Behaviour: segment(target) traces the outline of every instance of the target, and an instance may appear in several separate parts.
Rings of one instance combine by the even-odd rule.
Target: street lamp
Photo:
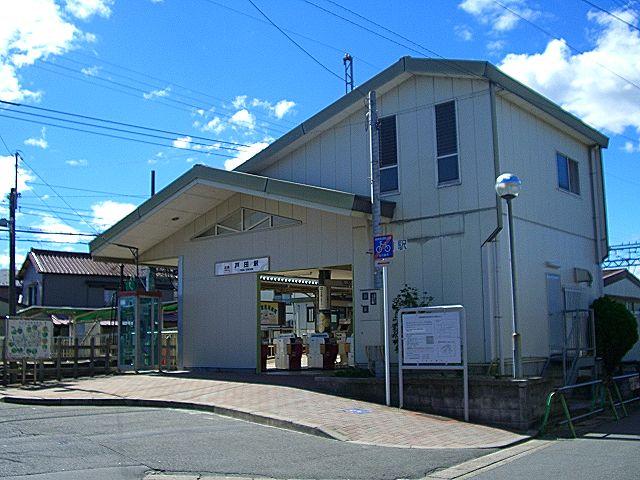
[[[505,200],[507,204],[508,221],[509,243],[511,274],[512,317],[512,337],[513,359],[513,379],[522,378],[521,338],[518,329],[518,317],[516,292],[517,292],[516,262],[515,258],[513,217],[511,201],[519,195],[522,182],[515,174],[508,173],[504,173],[496,179],[495,189],[498,196]]]

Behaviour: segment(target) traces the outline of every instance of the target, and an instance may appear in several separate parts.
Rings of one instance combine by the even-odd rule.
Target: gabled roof
[[[603,274],[604,286],[610,285],[626,278],[640,288],[640,279],[634,275],[627,269],[617,268],[619,269],[607,269],[603,270]]]
[[[292,146],[297,145],[304,136],[321,131],[334,121],[339,121],[344,113],[361,105],[370,90],[387,90],[414,75],[423,75],[445,77],[467,78],[490,81],[570,128],[594,143],[606,148],[608,144],[608,138],[576,117],[542,95],[507,75],[495,66],[487,61],[415,58],[406,56],[401,59],[288,132],[263,150],[236,168],[237,171],[257,173],[278,159],[278,155],[286,153]]]
[[[228,171],[200,165],[195,166],[142,204],[138,208],[90,242],[90,250],[95,256],[111,258],[120,258],[121,252],[125,250],[128,258],[132,257],[127,248],[134,247],[142,252],[184,227],[233,194],[240,193],[271,199],[350,216],[365,216],[371,213],[371,203],[368,198],[357,194],[235,171]],[[383,201],[381,207],[383,217],[392,218],[395,206],[393,202]]]
[[[92,259],[89,253],[72,252],[38,249],[31,249],[26,258],[18,274],[18,278],[23,278],[28,264],[32,264],[37,273],[44,274],[81,275],[92,276],[105,276],[118,277],[120,274],[120,263],[103,262]],[[124,273],[127,277],[135,275],[135,266],[131,265],[124,265]]]

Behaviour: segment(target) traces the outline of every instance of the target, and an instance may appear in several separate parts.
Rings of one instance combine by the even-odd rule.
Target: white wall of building
[[[272,272],[353,264],[354,255],[365,255],[366,246],[357,245],[351,232],[363,220],[246,195],[236,194],[184,229],[144,253],[141,261],[183,256],[184,267],[183,284],[183,359],[185,367],[230,368],[256,369],[257,341],[257,274],[214,275],[215,262],[266,256],[270,257],[270,268]],[[192,238],[242,206],[301,220],[301,225],[199,239]]]

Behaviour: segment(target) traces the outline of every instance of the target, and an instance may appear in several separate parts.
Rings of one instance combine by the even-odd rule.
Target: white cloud
[[[143,97],[148,100],[151,99],[156,98],[160,98],[168,96],[171,89],[170,87],[167,87],[163,89],[154,90],[150,92],[146,93],[143,93]]]
[[[83,167],[88,165],[88,161],[85,159],[73,159],[65,161],[66,164],[73,167]]]
[[[3,253],[1,254],[0,255],[0,268],[8,268],[10,263],[10,259],[8,254]]]
[[[469,14],[473,15],[479,22],[486,25],[490,25],[493,30],[497,32],[503,32],[511,30],[516,27],[520,19],[517,15],[503,8],[493,0],[464,0],[457,6]],[[533,20],[539,16],[540,12],[527,6],[525,0],[502,0],[501,3],[517,14],[528,20]]]
[[[188,136],[184,136],[186,137],[180,137],[174,140],[172,143],[175,148],[186,149],[190,148],[191,140],[192,142],[192,137]]]
[[[92,205],[91,208],[93,215],[92,223],[99,229],[103,230],[108,228],[123,218],[135,209],[136,205],[128,203],[117,202],[110,200],[106,200]]]
[[[622,149],[627,153],[636,153],[640,152],[640,142],[634,145],[634,143],[630,141],[626,141]]]
[[[283,99],[276,103],[276,104],[273,108],[273,112],[277,119],[281,119],[288,113],[289,113],[296,104],[295,102]]]
[[[503,40],[496,40],[492,41],[487,42],[487,49],[490,53],[495,54],[503,50],[506,44],[507,43]]]
[[[65,20],[59,7],[54,0],[4,0],[2,6],[2,20],[0,24],[0,98],[11,101],[18,101],[28,98],[38,98],[40,93],[23,87],[20,83],[18,71],[21,67],[33,64],[36,60],[52,55],[59,55],[69,50],[75,40],[81,36],[81,32],[72,24]]]
[[[246,109],[243,109],[238,111],[230,118],[229,122],[239,127],[242,127],[251,130],[255,129],[255,116]]]
[[[273,139],[269,138],[261,142],[257,142],[245,147],[239,147],[239,153],[235,157],[224,162],[224,168],[227,170],[232,170],[261,151],[268,146]]]
[[[75,234],[80,233],[78,230],[68,225],[52,215],[45,214],[38,225],[35,225],[34,228],[47,232],[55,232]],[[72,244],[87,240],[90,237],[83,237],[74,235],[52,234],[37,234],[36,237],[43,240],[48,240],[56,242],[62,242]]]
[[[232,102],[233,107],[237,109],[238,109],[242,108],[246,106],[247,95],[240,95],[235,97],[235,98]]]
[[[43,149],[47,149],[48,147],[48,143],[46,139],[46,129],[44,126],[41,130],[41,134],[40,138],[29,138],[24,141],[24,144],[27,145],[37,147]]]
[[[12,156],[0,156],[0,197],[3,197],[10,192],[10,189],[14,187],[15,177],[15,172],[14,168],[15,164],[15,158]],[[33,181],[34,179],[33,175],[28,171],[19,166],[18,171],[18,189],[20,193],[31,189],[27,182]]]
[[[81,69],[81,71],[84,75],[89,76],[97,76],[98,72],[99,72],[100,68],[99,66],[92,66],[90,67],[86,67]]]
[[[86,20],[94,15],[98,15],[107,18],[110,16],[111,12],[110,6],[113,4],[113,0],[66,0],[66,5],[65,7],[67,11],[76,17],[82,20]]]
[[[466,41],[471,41],[473,38],[473,33],[470,28],[464,25],[458,25],[454,27],[454,32],[461,40]]]
[[[209,131],[218,134],[225,130],[226,126],[218,116],[216,116],[208,122],[202,126],[202,131]]]
[[[543,52],[531,54],[508,54],[499,66],[505,72],[548,97],[596,128],[602,128],[614,133],[622,133],[628,126],[640,131],[640,90],[609,71],[614,71],[636,84],[640,84],[640,34],[621,22],[605,14],[589,13],[588,18],[597,25],[593,48],[581,54],[573,54],[563,39],[550,41]],[[615,14],[634,24],[637,20],[632,13],[615,10]]]

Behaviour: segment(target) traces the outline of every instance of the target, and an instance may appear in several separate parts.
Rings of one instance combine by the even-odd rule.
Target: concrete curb
[[[272,417],[265,416],[219,406],[194,403],[190,402],[159,400],[122,398],[66,399],[58,398],[54,399],[5,396],[0,400],[6,403],[13,404],[48,406],[117,406],[140,407],[167,408],[205,411],[219,415],[268,426],[275,427],[312,435],[322,438],[348,442],[347,438],[335,432],[331,432],[321,428]]]

